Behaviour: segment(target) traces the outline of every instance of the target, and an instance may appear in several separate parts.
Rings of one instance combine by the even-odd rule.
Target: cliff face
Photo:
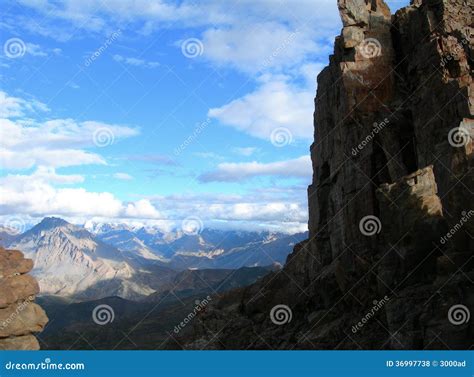
[[[42,331],[48,320],[44,311],[38,305],[33,302],[36,294],[40,291],[38,284],[34,278],[27,274],[33,268],[33,264],[32,260],[24,258],[22,253],[16,250],[6,250],[0,247],[0,350],[35,350],[39,349],[39,344],[36,338],[31,334]]]
[[[312,185],[308,189],[310,239],[296,246],[284,269],[243,290],[232,292],[212,305],[182,340],[187,348],[382,349],[466,349],[472,346],[474,327],[468,318],[474,307],[474,180],[473,165],[474,111],[472,2],[467,0],[416,0],[393,16],[382,0],[339,0],[338,4],[344,27],[336,42],[329,64],[318,77],[318,90],[315,102],[315,139],[311,149],[314,173]]]

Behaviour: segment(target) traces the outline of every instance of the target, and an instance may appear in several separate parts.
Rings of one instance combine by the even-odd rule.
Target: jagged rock
[[[363,27],[364,26],[373,25],[373,18],[376,17],[382,18],[390,20],[391,15],[390,10],[386,4],[381,0],[341,0],[337,2],[339,10],[344,26],[350,26],[354,25]]]
[[[265,349],[465,349],[473,347],[474,327],[471,322],[454,324],[448,311],[455,305],[462,305],[472,312],[474,305],[474,227],[473,111],[474,107],[472,17],[474,3],[463,0],[417,0],[392,16],[383,0],[339,0],[338,4],[344,28],[336,41],[329,65],[318,75],[318,90],[315,102],[315,141],[311,147],[314,175],[308,190],[309,216],[309,240],[298,245],[282,270],[271,274],[250,287],[229,293],[220,300],[216,300],[193,328],[182,334],[181,344],[186,348]],[[273,307],[286,304],[293,314],[290,322],[278,326],[269,318]]]
[[[32,269],[33,265],[32,261],[24,258],[22,253],[17,250],[6,250],[0,247],[0,291],[2,294],[0,298],[0,350],[14,350],[39,349],[39,344],[35,337],[30,334],[42,331],[48,320],[46,314],[38,305],[33,302],[37,293],[39,293],[39,287],[37,282],[31,275],[24,275]]]

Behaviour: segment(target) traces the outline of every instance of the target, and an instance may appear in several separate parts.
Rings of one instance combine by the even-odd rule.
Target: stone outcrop
[[[474,109],[472,0],[416,0],[393,15],[382,0],[338,0],[343,26],[341,34],[337,39],[329,64],[318,77],[318,90],[315,102],[315,131],[311,154],[314,172],[312,184],[308,187],[310,239],[297,245],[283,269],[266,277],[250,287],[229,293],[212,304],[180,341],[186,348],[253,349],[467,349],[473,347],[474,327],[469,315],[474,313],[474,224],[473,115]],[[279,307],[281,317],[274,318]]]
[[[39,293],[39,288],[38,284],[34,278],[27,274],[33,267],[33,262],[29,259],[25,259],[20,251],[14,250],[6,250],[0,247],[0,350],[34,350],[39,349],[39,344],[36,338],[32,334],[42,331],[48,320],[44,311],[38,305],[33,302],[37,293]]]

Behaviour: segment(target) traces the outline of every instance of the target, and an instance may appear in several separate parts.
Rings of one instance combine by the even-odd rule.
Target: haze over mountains
[[[22,250],[26,257],[35,260],[33,274],[38,278],[42,295],[54,295],[73,298],[80,301],[113,296],[137,300],[152,295],[155,299],[178,284],[177,277],[184,270],[190,269],[187,274],[198,274],[192,270],[204,269],[198,273],[216,285],[234,270],[244,267],[258,267],[283,265],[294,244],[304,239],[306,234],[285,235],[281,233],[229,231],[206,229],[196,234],[186,234],[179,230],[167,233],[155,228],[134,227],[123,224],[88,223],[84,226],[71,224],[60,218],[48,217],[21,235],[13,236],[1,232],[2,243],[9,248]],[[242,278],[221,284],[229,289],[253,282],[270,269],[260,269],[253,271],[248,270],[235,275]],[[196,284],[181,287],[181,291],[194,291]],[[185,282],[203,278],[186,276]]]

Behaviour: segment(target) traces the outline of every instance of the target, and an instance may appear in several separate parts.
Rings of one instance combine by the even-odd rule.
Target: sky
[[[309,149],[313,136],[312,118],[317,74],[328,62],[335,36],[340,33],[341,25],[335,0],[146,1],[94,0],[2,0],[0,75],[0,219],[5,226],[19,231],[46,216],[59,216],[75,223],[90,221],[154,225],[170,230],[187,220],[197,222],[201,227],[280,230],[290,233],[307,230],[307,189],[312,173]],[[407,4],[408,0],[388,1],[392,11]]]

